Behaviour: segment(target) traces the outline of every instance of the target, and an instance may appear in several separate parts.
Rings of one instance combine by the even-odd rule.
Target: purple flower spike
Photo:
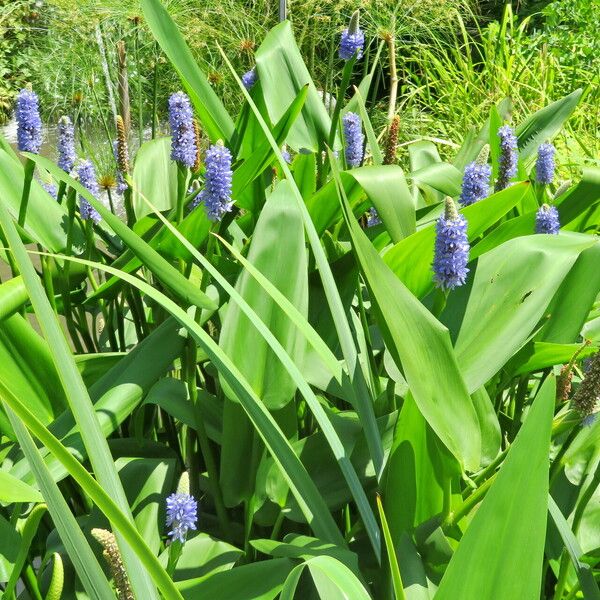
[[[231,151],[220,143],[218,143],[209,147],[206,153],[205,160],[206,171],[205,178],[205,188],[196,198],[193,203],[194,208],[200,203],[204,204],[208,217],[213,221],[220,221],[225,213],[231,211],[233,203],[231,198],[232,182],[232,171],[231,166],[232,160]]]
[[[80,183],[96,198],[98,197],[100,192],[94,167],[90,160],[83,160],[78,167],[77,173]],[[82,220],[86,220],[90,219],[97,224],[101,219],[100,215],[83,196],[80,196],[80,215]]]
[[[376,208],[372,207],[369,210],[367,220],[367,227],[372,227],[377,225],[381,223],[381,219],[378,214]]]
[[[469,271],[467,267],[470,247],[467,236],[467,223],[465,218],[457,212],[454,202],[451,198],[446,198],[445,213],[438,220],[436,226],[435,252],[433,266],[435,284],[444,291],[453,289],[464,284]]]
[[[42,141],[42,124],[39,112],[39,102],[37,94],[29,89],[25,88],[20,91],[17,97],[16,104],[15,115],[17,123],[17,135],[18,149],[23,152],[38,153],[41,147]]]
[[[243,84],[247,90],[250,90],[255,84],[258,79],[258,75],[256,71],[256,68],[252,68],[252,69],[243,74],[241,79]]]
[[[58,149],[58,159],[57,163],[60,168],[67,173],[71,172],[74,166],[76,159],[74,128],[72,121],[68,116],[62,116],[58,122],[58,139],[57,143]]]
[[[362,125],[359,115],[348,111],[343,117],[343,127],[345,142],[345,156],[348,167],[352,168],[360,166],[363,159],[363,152],[364,136],[362,132]]]
[[[536,164],[536,179],[539,184],[551,184],[554,178],[555,164],[554,156],[557,149],[549,142],[544,142],[539,146]]]
[[[496,191],[503,190],[509,186],[509,181],[517,174],[518,152],[517,153],[518,143],[514,130],[510,126],[506,125],[499,128],[498,133],[500,140],[499,172],[495,187]]]
[[[555,235],[559,233],[560,227],[559,214],[557,208],[544,203],[538,210],[536,214],[536,221],[535,230],[537,234],[550,234]]]
[[[187,532],[190,530],[196,530],[197,514],[197,503],[193,496],[187,493],[172,493],[166,500],[166,525],[172,529],[167,533],[175,540],[179,540],[182,544],[185,543]]]
[[[363,54],[364,43],[365,39],[364,33],[359,27],[359,11],[356,11],[352,16],[349,27],[342,32],[339,50],[339,57],[346,61],[350,60],[356,55],[357,60],[361,58]]]
[[[467,206],[473,204],[489,195],[489,184],[492,170],[490,165],[486,164],[478,164],[476,161],[469,164],[465,167],[460,198],[460,202],[463,206]]]
[[[197,153],[196,138],[193,121],[193,113],[191,104],[188,96],[184,93],[180,91],[175,93],[170,96],[168,104],[169,120],[172,138],[171,155],[171,159],[178,162],[183,165],[191,168],[195,164]]]

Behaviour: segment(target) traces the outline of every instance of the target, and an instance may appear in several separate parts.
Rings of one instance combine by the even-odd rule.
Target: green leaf
[[[488,381],[525,343],[543,315],[552,297],[576,260],[580,252],[596,243],[592,237],[578,234],[561,233],[557,236],[533,235],[512,240],[481,257],[477,263],[471,285],[455,290],[449,297],[442,319],[449,327],[455,338],[455,351],[469,390],[474,391]]]
[[[227,543],[212,537],[205,533],[200,533],[187,540],[183,547],[181,555],[177,562],[173,577],[176,582],[204,577],[220,572],[229,571],[244,553],[237,548]],[[168,548],[160,555],[159,559],[163,565],[167,567],[169,551]]]
[[[244,271],[240,276],[235,289],[254,311],[252,319],[243,314],[239,306],[230,302],[223,321],[219,343],[248,381],[267,408],[272,410],[281,408],[291,400],[297,386],[266,341],[258,335],[252,321],[257,317],[264,322],[297,366],[302,364],[305,345],[304,340],[290,320],[250,274]],[[308,290],[307,257],[302,218],[291,195],[288,183],[284,180],[276,186],[260,214],[251,242],[248,259],[299,311],[306,318],[308,311]],[[285,260],[272,249],[285,239]],[[227,393],[231,399],[232,395],[226,383],[221,381]]]
[[[11,575],[14,565],[17,560],[19,548],[21,542],[21,538],[14,526],[0,514],[0,582],[4,583],[8,581]]]
[[[547,516],[548,488],[548,458],[555,394],[555,380],[550,376],[543,385],[496,478],[467,528],[448,566],[435,596],[436,600],[479,600],[487,598],[538,600],[540,596]]]
[[[419,409],[432,428],[464,468],[474,470],[480,465],[481,441],[476,413],[459,370],[448,332],[410,292],[385,264],[352,215],[342,189],[339,184],[340,198],[355,254],[371,296],[376,317],[387,347],[398,367],[402,369]],[[423,373],[436,373],[436,378],[423,377]]]
[[[0,502],[9,504],[16,502],[43,502],[43,497],[39,492],[30,486],[4,471],[0,471]]]
[[[565,518],[553,498],[549,495],[548,502],[548,508],[551,517],[558,530],[568,552],[576,572],[585,600],[600,600],[600,591],[595,581],[591,566],[581,560],[584,554],[577,539],[570,528]]]
[[[377,495],[377,504],[380,516],[388,556],[388,560],[392,577],[392,582],[396,600],[405,600],[405,594],[396,554],[395,547],[387,521],[382,503],[380,497]]]
[[[256,66],[265,102],[271,122],[277,122],[292,103],[303,87],[308,85],[308,96],[301,114],[292,127],[286,142],[296,151],[302,148],[315,152],[319,150],[321,140],[327,139],[331,123],[326,110],[301,56],[293,34],[290,22],[284,21],[269,31],[256,53]]]
[[[200,598],[223,598],[229,600],[275,600],[282,588],[286,578],[295,565],[290,559],[280,558],[244,565],[225,572],[214,574],[203,578],[186,580],[178,583],[177,586],[186,600],[196,600]]]
[[[341,562],[330,556],[324,555],[309,559],[306,563],[306,568],[310,571],[316,588],[320,598],[328,600],[371,600],[371,597],[356,576]]]
[[[149,213],[147,205],[140,196],[142,195],[150,199],[159,210],[167,210],[175,207],[177,198],[177,164],[170,159],[171,141],[170,137],[165,137],[148,141],[141,145],[136,154],[132,175],[134,188],[132,196],[132,201],[135,214],[138,220]]]
[[[519,145],[519,156],[521,160],[525,160],[531,157],[536,152],[540,144],[552,138],[560,129],[565,121],[568,119],[575,109],[581,97],[583,90],[579,89],[566,96],[552,103],[528,117],[517,129],[517,134]]]
[[[352,170],[348,173],[357,181],[374,205],[392,240],[395,243],[409,236],[415,232],[415,202],[407,183],[402,169],[395,165],[365,167]]]
[[[174,22],[159,0],[141,0],[141,6],[147,23],[151,30],[153,35],[179,75],[184,86],[192,101],[204,128],[214,143],[219,139],[226,141],[230,140],[234,129],[233,122],[223,105],[194,59],[190,50]]]

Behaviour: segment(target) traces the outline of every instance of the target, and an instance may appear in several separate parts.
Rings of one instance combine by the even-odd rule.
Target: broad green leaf
[[[449,327],[455,339],[455,352],[469,390],[474,391],[490,379],[525,343],[544,314],[550,300],[576,260],[580,252],[596,243],[594,239],[584,235],[563,233],[557,236],[535,235],[514,239],[479,258],[469,285],[464,286],[450,294],[442,319]]]
[[[290,192],[288,183],[284,181],[277,185],[260,214],[252,239],[248,259],[306,317],[308,309],[307,257],[302,219]],[[243,314],[239,306],[230,302],[223,321],[219,343],[248,381],[268,409],[281,408],[293,398],[296,386],[275,353],[257,333],[251,318]],[[291,321],[249,273],[244,271],[238,279],[236,289],[254,311],[256,316],[264,322],[296,364],[301,366],[305,346],[305,342]],[[285,239],[285,259],[273,249],[279,246]],[[221,381],[230,398],[234,399],[226,383]]]
[[[396,244],[384,254],[384,261],[411,292],[418,297],[424,297],[433,287],[433,274],[431,266],[434,256],[435,230],[435,222]],[[521,198],[526,192],[528,186],[523,184],[513,186],[486,199],[466,207],[461,210],[468,223],[467,233],[470,241],[475,239],[508,212]]]
[[[4,320],[22,307],[29,299],[23,280],[19,275],[6,281],[0,285],[0,321]]]
[[[516,370],[515,374],[525,374],[541,370],[556,365],[562,365],[567,363],[577,354],[578,358],[582,359],[595,353],[597,349],[593,347],[582,348],[582,344],[562,344],[547,342],[541,342],[535,341],[525,347],[513,357],[518,366]]]
[[[385,264],[364,233],[351,213],[346,199],[341,192],[340,197],[355,254],[371,296],[374,311],[387,347],[398,367],[403,369],[408,384],[420,411],[442,441],[460,462],[463,468],[474,470],[480,465],[481,441],[476,413],[459,370],[447,329],[427,311]],[[436,373],[436,378],[423,377],[423,373]]]
[[[12,524],[0,514],[0,582],[4,583],[9,580],[17,558],[21,540],[20,535]]]
[[[315,152],[320,150],[320,141],[328,137],[330,126],[330,119],[296,45],[291,25],[288,21],[284,21],[269,31],[256,53],[256,66],[269,116],[272,122],[277,122],[292,103],[303,87],[308,85],[308,95],[301,114],[292,127],[286,142],[296,151],[302,148]]]
[[[350,170],[349,174],[355,179],[365,192],[375,207],[389,234],[393,243],[397,242],[415,232],[415,202],[407,183],[402,169],[395,165],[386,165],[384,166],[371,166]]]
[[[531,115],[522,123],[517,127],[517,134],[519,145],[519,155],[521,160],[527,160],[536,152],[540,144],[552,138],[560,129],[565,122],[575,110],[583,91],[579,89],[566,96],[556,101]]]
[[[11,504],[9,503],[20,502],[26,503],[31,502],[43,502],[43,497],[39,492],[27,484],[21,481],[5,471],[0,471],[0,503]]]
[[[414,182],[422,186],[428,186],[445,196],[457,197],[460,193],[462,181],[462,174],[454,166],[447,163],[437,162],[420,169],[409,174],[409,178]]]
[[[178,582],[177,586],[185,600],[196,600],[200,598],[223,598],[229,600],[274,600],[279,594],[288,575],[295,565],[290,559],[280,558],[240,566],[225,572],[217,573],[201,578]]]
[[[214,538],[205,533],[200,533],[186,540],[174,572],[174,581],[181,581],[209,576],[218,572],[229,571],[243,554],[241,550],[223,541]],[[168,548],[160,554],[159,560],[165,567],[168,562]]]
[[[132,201],[135,213],[138,220],[145,216],[149,211],[145,202],[141,199],[140,193],[150,199],[159,210],[167,210],[175,207],[177,198],[177,167],[175,162],[170,159],[171,145],[171,140],[168,136],[144,142],[137,152],[132,175],[134,187]]]
[[[555,380],[550,376],[541,388],[496,478],[468,526],[448,566],[435,596],[436,600],[479,600],[487,598],[538,600],[540,595],[547,518],[549,447],[555,395]]]
[[[455,190],[451,183],[455,178],[458,182],[460,174],[441,161],[437,148],[433,142],[422,140],[409,144],[408,149],[410,161],[411,177],[413,181],[413,194],[416,200],[418,196],[418,186],[420,186],[426,205],[443,201],[445,195],[438,189]],[[428,178],[435,183],[433,187],[427,183]]]
[[[482,442],[482,466],[489,464],[496,458],[500,450],[502,441],[502,432],[494,406],[484,386],[473,392],[471,395],[480,426]]]
[[[443,507],[444,486],[449,483],[435,434],[417,407],[412,396],[408,394],[401,409],[394,433],[394,439],[388,462],[385,492],[383,497],[386,514],[393,539],[398,540],[403,532],[409,532],[419,525],[441,512]]]
[[[341,562],[330,556],[322,555],[310,559],[306,561],[306,567],[310,572],[319,597],[324,600],[371,600],[371,597],[357,577]]]
[[[178,29],[160,0],[141,0],[142,10],[147,23],[151,30],[153,35],[178,73],[184,86],[192,101],[204,128],[214,143],[219,139],[227,141],[231,138],[234,128],[233,122],[223,105],[194,59],[190,50]]]

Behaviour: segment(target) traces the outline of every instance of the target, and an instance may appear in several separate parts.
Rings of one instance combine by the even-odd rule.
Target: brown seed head
[[[117,592],[117,596],[119,600],[135,600],[129,581],[127,573],[123,564],[122,559],[115,536],[112,532],[99,528],[91,529],[92,536],[103,546],[103,556],[107,562],[114,580],[114,584]]]
[[[389,126],[384,159],[384,164],[388,165],[395,164],[396,160],[398,138],[400,122],[400,118],[399,115],[395,115],[392,120]]]

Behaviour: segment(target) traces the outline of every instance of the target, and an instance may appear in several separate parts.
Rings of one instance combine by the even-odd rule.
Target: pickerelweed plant
[[[310,77],[287,20],[274,27],[254,50],[254,85],[230,69],[244,99],[236,115],[229,114],[159,0],[142,0],[144,19],[182,81],[168,101],[170,136],[156,136],[135,150],[125,114],[118,114],[112,172],[97,171],[95,148],[63,119],[56,154],[48,159],[29,145],[17,153],[0,143],[0,223],[6,272],[0,287],[0,584],[4,597],[59,598],[225,598],[478,599],[598,598],[600,530],[596,511],[600,483],[598,341],[600,170],[588,169],[575,182],[557,183],[553,140],[581,97],[580,90],[513,124],[508,99],[490,110],[489,119],[443,162],[434,141],[404,139],[402,111],[375,129],[367,97],[372,77],[350,87],[364,44],[355,14],[332,61],[341,76],[329,111]],[[126,213],[122,219],[101,192],[113,190],[119,173]],[[19,111],[23,132],[32,132],[32,89]],[[409,146],[410,165],[400,149]]]

